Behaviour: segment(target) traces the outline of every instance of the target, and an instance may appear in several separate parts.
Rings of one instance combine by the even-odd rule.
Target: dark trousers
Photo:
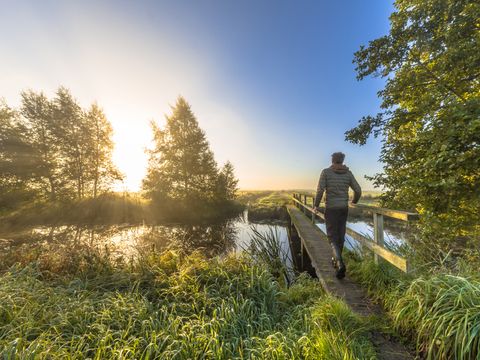
[[[345,239],[347,216],[348,218],[348,207],[344,208],[326,208],[325,213],[325,218],[327,233],[328,238],[333,250],[334,254],[338,261],[342,261],[341,255],[343,250]]]

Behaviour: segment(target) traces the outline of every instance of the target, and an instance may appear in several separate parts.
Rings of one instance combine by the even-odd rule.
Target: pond
[[[261,233],[267,233],[271,231],[277,235],[283,252],[286,256],[288,268],[292,268],[292,257],[288,240],[285,222],[250,222],[245,212],[241,216],[224,222],[206,225],[187,225],[177,224],[155,225],[144,225],[84,226],[75,225],[51,226],[43,226],[0,233],[0,249],[6,254],[12,254],[31,251],[71,251],[77,249],[92,249],[98,252],[106,252],[115,257],[129,259],[139,255],[163,250],[169,247],[174,246],[188,252],[199,250],[210,256],[218,255],[222,256],[230,252],[241,252],[248,248],[255,229]],[[397,249],[406,243],[408,229],[399,224],[390,224],[386,222],[385,241],[387,246],[393,249]],[[373,237],[373,225],[367,220],[349,219],[347,226],[358,232],[367,236]],[[353,249],[358,248],[358,244],[352,237],[346,236],[346,248]],[[325,232],[325,224],[317,223],[318,227]]]
[[[187,252],[198,250],[210,256],[224,255],[230,252],[241,252],[248,248],[255,229],[261,233],[273,231],[277,235],[283,251],[288,255],[290,251],[285,223],[272,221],[261,223],[249,222],[246,213],[234,219],[219,223],[204,225],[169,224],[161,225],[134,225],[84,226],[78,225],[44,226],[25,229],[18,229],[0,233],[0,249],[5,252],[12,253],[31,250],[42,251],[55,251],[63,249],[82,248],[94,249],[103,252],[107,251],[115,257],[131,258],[143,253],[163,250],[169,247],[179,248]]]
[[[413,236],[407,223],[400,221],[388,219],[385,219],[384,226],[384,242],[386,247],[396,252],[400,252],[412,242]],[[374,234],[373,220],[369,221],[367,217],[360,219],[357,217],[350,217],[347,222],[347,227],[368,238],[373,240]],[[354,250],[360,248],[360,243],[356,240],[347,234],[345,238],[345,245],[347,249]],[[324,222],[316,222],[316,226],[326,233],[326,226]]]

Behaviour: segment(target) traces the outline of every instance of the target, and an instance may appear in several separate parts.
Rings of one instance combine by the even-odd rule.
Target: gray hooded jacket
[[[322,170],[318,184],[314,206],[318,207],[326,190],[326,208],[343,208],[348,207],[348,191],[350,186],[353,189],[354,193],[353,203],[357,203],[361,195],[361,188],[350,170],[344,164],[334,164],[328,168]]]

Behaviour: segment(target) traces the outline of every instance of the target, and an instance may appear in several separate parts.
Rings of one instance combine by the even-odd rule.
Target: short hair
[[[345,158],[345,154],[341,152],[336,152],[331,155],[332,159],[332,163],[341,164],[342,164]]]

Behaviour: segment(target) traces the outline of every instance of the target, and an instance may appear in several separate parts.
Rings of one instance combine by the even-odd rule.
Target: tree
[[[217,184],[217,198],[221,201],[231,201],[236,199],[238,188],[238,179],[235,177],[233,164],[229,161],[227,161],[220,171],[218,175]]]
[[[42,193],[48,196],[51,201],[55,201],[60,190],[64,187],[65,183],[62,177],[62,168],[61,164],[62,158],[60,151],[57,124],[54,119],[53,114],[53,105],[43,93],[36,93],[30,90],[21,93],[22,102],[20,112],[23,118],[23,122],[28,129],[28,141],[35,154],[35,159],[37,163],[35,172],[32,180],[34,181]]]
[[[90,129],[91,138],[90,139],[90,148],[88,152],[87,173],[86,177],[91,183],[92,192],[93,198],[96,198],[99,192],[103,189],[107,189],[113,181],[122,179],[122,175],[113,163],[112,158],[112,153],[114,145],[112,140],[113,130],[111,125],[101,108],[94,102],[86,115],[86,121]]]
[[[0,101],[0,208],[13,208],[23,201],[29,200],[36,195],[29,187],[29,181],[33,176],[37,165],[34,150],[28,141],[28,130],[21,120],[19,114],[2,101]]]
[[[22,91],[22,103],[19,113],[0,103],[0,119],[2,127],[0,131],[0,147],[3,151],[0,156],[1,184],[20,184],[24,187],[51,201],[70,199],[81,199],[87,196],[97,197],[98,193],[108,189],[112,182],[122,177],[112,161],[113,142],[112,137],[112,128],[104,113],[96,103],[87,111],[83,110],[67,89],[60,86],[53,100],[49,100],[44,94],[31,91]]]
[[[56,128],[60,149],[63,155],[64,162],[63,167],[63,172],[64,178],[75,191],[76,198],[81,199],[85,196],[87,181],[86,177],[87,173],[89,152],[92,148],[92,135],[91,133],[92,129],[87,122],[86,117],[81,107],[73,97],[68,89],[61,87],[57,90],[56,96],[53,100],[54,110],[54,119],[56,123]]]
[[[478,223],[480,204],[480,24],[480,3],[476,0],[396,0],[395,5],[396,10],[390,17],[391,26],[389,34],[372,41],[354,54],[358,80],[371,76],[386,78],[386,86],[378,93],[382,100],[382,113],[362,118],[357,127],[346,132],[346,140],[364,145],[369,135],[382,136],[383,144],[380,159],[384,164],[384,172],[373,176],[374,183],[386,190],[384,200],[387,205],[419,210],[424,222],[423,231],[426,236],[434,234],[433,239],[460,237],[478,232]]]
[[[198,123],[189,105],[184,98],[179,97],[175,105],[172,109],[172,114],[166,117],[166,126],[162,129],[152,122],[155,147],[149,152],[150,158],[146,177],[143,182],[143,188],[147,195],[154,203],[163,204],[175,202],[187,206],[193,206],[218,200],[219,172],[204,132],[200,128]],[[233,168],[230,163],[222,172],[225,184],[224,197],[228,196],[233,198],[235,184],[234,183]]]

